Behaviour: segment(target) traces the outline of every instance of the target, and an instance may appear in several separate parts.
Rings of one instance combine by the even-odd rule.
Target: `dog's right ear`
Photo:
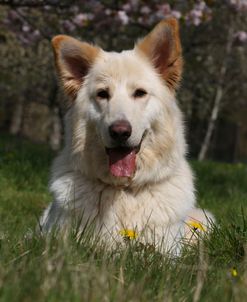
[[[89,69],[95,60],[100,50],[100,49],[89,44],[75,39],[71,37],[64,35],[57,35],[52,40],[52,44],[54,52],[56,65],[58,73],[60,77],[66,93],[71,99],[75,99],[76,96],[89,70]]]

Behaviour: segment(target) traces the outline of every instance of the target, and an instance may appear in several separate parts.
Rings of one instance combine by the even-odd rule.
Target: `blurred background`
[[[247,0],[210,0],[206,1],[186,0],[163,1],[153,0],[106,0],[102,1],[90,0],[86,1],[54,0],[0,0],[0,130],[4,135],[9,134],[22,138],[27,138],[33,142],[46,144],[55,150],[61,148],[63,140],[63,116],[66,110],[66,100],[59,88],[56,77],[50,40],[56,34],[67,34],[99,45],[106,50],[119,50],[132,48],[138,37],[142,37],[161,19],[172,16],[180,21],[182,43],[185,61],[183,81],[177,96],[184,115],[190,157],[200,160],[208,159],[232,162],[247,162]]]

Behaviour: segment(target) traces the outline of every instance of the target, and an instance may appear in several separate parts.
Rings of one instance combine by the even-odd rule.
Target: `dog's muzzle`
[[[106,152],[108,156],[110,173],[114,176],[117,177],[129,177],[129,178],[133,177],[136,170],[136,156],[137,154],[140,150],[143,140],[147,134],[147,130],[143,134],[142,138],[138,146],[132,147],[126,147],[120,146],[113,148],[105,148]]]

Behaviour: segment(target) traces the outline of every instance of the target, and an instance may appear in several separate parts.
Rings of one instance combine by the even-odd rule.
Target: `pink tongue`
[[[108,149],[110,171],[113,176],[120,177],[131,177],[133,174],[135,170],[135,164],[136,154],[134,150],[128,149],[115,148],[111,149]]]

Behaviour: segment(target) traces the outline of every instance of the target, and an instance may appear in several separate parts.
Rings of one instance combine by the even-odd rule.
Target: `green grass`
[[[136,242],[126,242],[126,250],[106,251],[104,247],[85,235],[78,243],[73,232],[66,241],[54,236],[48,240],[38,235],[27,236],[30,230],[34,230],[39,216],[51,198],[47,190],[49,169],[53,155],[49,149],[41,145],[33,145],[25,141],[1,135],[0,142],[0,301],[136,301],[215,301],[245,301],[247,294],[247,222],[246,218],[247,192],[247,166],[242,164],[234,165],[210,162],[192,163],[197,179],[198,202],[203,207],[213,211],[218,221],[210,238],[206,238],[193,248],[185,247],[183,256],[178,259],[170,259],[155,251],[152,246],[142,246]],[[234,276],[233,268],[236,268],[237,276]]]

